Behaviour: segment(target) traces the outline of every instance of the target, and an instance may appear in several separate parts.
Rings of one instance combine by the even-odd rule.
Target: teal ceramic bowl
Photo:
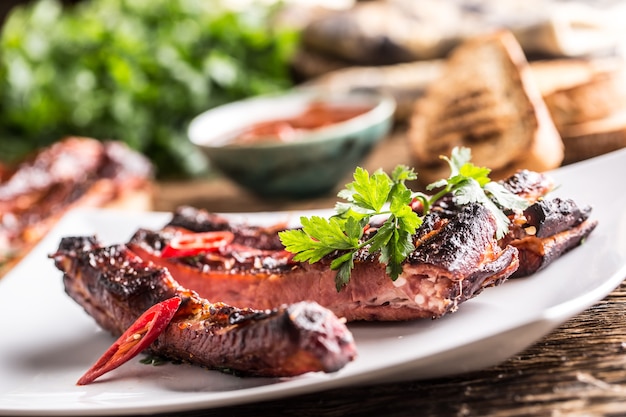
[[[320,93],[308,90],[298,90],[280,95],[265,96],[248,99],[224,105],[205,112],[193,119],[188,128],[188,136],[191,142],[204,152],[212,166],[241,186],[258,195],[265,197],[305,198],[329,193],[353,171],[378,142],[388,134],[392,126],[395,103],[391,97],[369,92],[331,93]],[[307,110],[314,102],[334,109],[355,108],[367,109],[362,113],[347,120],[314,129],[298,130],[298,134],[288,141],[274,140],[270,137],[250,143],[235,143],[239,133],[260,123],[282,119],[296,118]]]

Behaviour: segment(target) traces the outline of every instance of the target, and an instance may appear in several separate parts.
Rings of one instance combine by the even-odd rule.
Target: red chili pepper
[[[173,297],[151,307],[138,318],[113,344],[87,372],[77,381],[77,385],[86,385],[92,382],[100,376],[120,366],[134,357],[149,346],[164,330],[170,322],[180,305],[181,301],[180,297]]]
[[[165,258],[177,257],[194,256],[202,253],[213,252],[226,245],[232,242],[234,238],[234,233],[227,231],[211,231],[213,232],[193,233],[188,233],[179,235],[170,240],[168,244],[161,252],[161,256]]]

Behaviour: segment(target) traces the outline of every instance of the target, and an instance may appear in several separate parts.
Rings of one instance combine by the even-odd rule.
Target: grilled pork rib
[[[532,204],[520,214],[511,214],[511,226],[508,233],[500,242],[501,246],[510,245],[515,247],[519,250],[520,265],[511,278],[516,278],[529,276],[545,268],[562,255],[581,244],[597,226],[597,221],[589,218],[592,210],[590,206],[579,207],[573,200],[556,197],[551,199],[544,198],[555,186],[554,180],[544,174],[522,170],[501,182],[510,191],[524,198]]]
[[[416,249],[404,263],[403,272],[396,281],[392,281],[377,258],[362,250],[357,255],[350,281],[341,291],[336,291],[335,272],[330,269],[330,259],[325,259],[315,264],[294,263],[277,240],[276,232],[247,226],[232,225],[219,217],[200,210],[185,208],[178,211],[170,224],[160,231],[138,230],[128,244],[129,248],[143,258],[167,268],[176,280],[188,288],[192,288],[205,298],[234,305],[263,309],[271,308],[281,304],[309,300],[316,301],[349,321],[362,320],[392,321],[440,317],[457,309],[460,303],[477,295],[486,287],[499,284],[514,272],[518,265],[517,250],[509,245],[502,249],[494,238],[495,222],[490,212],[480,205],[468,205],[457,212],[455,216],[445,218],[435,213],[428,215],[414,238]],[[230,230],[235,233],[235,241],[218,252],[193,257],[161,258],[161,250],[173,237],[193,231]]]
[[[573,200],[555,198],[550,200],[541,200],[530,206],[522,213],[521,220],[515,221],[508,234],[502,239],[501,244],[510,244],[519,250],[520,266],[511,277],[527,277],[545,268],[560,256],[581,244],[591,233],[597,225],[597,221],[589,219],[591,207],[580,208]]]
[[[152,177],[152,166],[146,158],[119,142],[101,142],[90,138],[69,137],[50,146],[15,167],[7,168],[0,174],[0,276],[3,262],[13,262],[23,255],[69,210],[76,207],[100,207],[124,200],[128,197],[136,198],[142,192],[149,190]]]
[[[556,184],[550,177],[545,174],[526,170],[520,170],[510,177],[499,182],[507,189],[528,201],[529,207],[520,213],[509,213],[510,224],[508,234],[499,242],[501,247],[513,246],[519,250],[519,267],[510,278],[525,277],[542,270],[565,253],[579,245],[587,238],[597,225],[597,221],[588,219],[592,209],[588,206],[580,207],[572,200],[557,198],[547,199],[546,195],[553,190]],[[453,202],[452,196],[446,196],[437,202],[433,209],[438,211],[443,216],[452,216],[460,209]],[[419,210],[419,206],[413,208]]]
[[[355,358],[356,350],[351,333],[333,313],[315,303],[301,302],[266,310],[233,307],[223,303],[211,303],[201,298],[194,292],[179,285],[166,270],[141,259],[123,245],[101,247],[92,237],[69,237],[62,240],[56,253],[51,255],[56,265],[63,273],[66,292],[92,316],[101,327],[118,336],[146,310],[154,304],[177,295],[182,299],[181,306],[170,324],[151,346],[151,350],[157,354],[214,369],[226,370],[241,374],[260,376],[293,376],[313,371],[335,372]]]
[[[139,230],[128,244],[138,255],[168,268],[178,281],[209,299],[258,308],[269,308],[275,305],[307,299],[314,300],[349,320],[405,320],[427,317],[437,318],[457,309],[460,303],[478,294],[486,287],[499,284],[508,277],[523,277],[539,271],[566,252],[580,244],[596,228],[597,222],[589,219],[590,207],[580,208],[571,200],[543,199],[555,186],[554,180],[544,174],[523,170],[501,182],[506,188],[532,203],[522,214],[511,213],[511,226],[509,235],[497,242],[493,239],[495,225],[492,216],[481,206],[456,207],[450,199],[443,198],[415,235],[416,250],[405,262],[401,276],[394,283],[387,276],[382,265],[364,251],[359,253],[350,283],[340,293],[335,290],[334,272],[330,270],[328,259],[313,265],[292,262],[289,254],[285,252],[277,234],[282,227],[262,228],[232,223],[220,216],[189,207],[182,207],[174,213],[172,220],[161,231]],[[162,258],[161,251],[171,239],[180,233],[230,230],[235,236],[234,243],[220,252],[189,258]]]

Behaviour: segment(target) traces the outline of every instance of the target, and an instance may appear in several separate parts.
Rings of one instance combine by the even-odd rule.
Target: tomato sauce
[[[312,130],[348,120],[371,110],[371,107],[359,106],[343,106],[331,105],[319,102],[314,102],[304,112],[292,118],[280,119],[276,119],[257,123],[248,127],[229,143],[233,145],[238,145],[253,144],[259,142],[288,142],[296,140],[301,132],[307,130]]]

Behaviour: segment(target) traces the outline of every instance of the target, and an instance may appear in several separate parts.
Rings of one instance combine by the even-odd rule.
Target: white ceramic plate
[[[132,361],[92,385],[79,387],[74,383],[113,341],[64,293],[60,274],[47,257],[56,247],[61,236],[96,233],[106,242],[123,242],[139,227],[159,227],[169,219],[165,213],[137,214],[101,211],[79,211],[68,214],[37,248],[0,282],[0,327],[2,334],[0,345],[0,414],[23,415],[88,415],[163,412],[207,408],[273,399],[343,386],[435,377],[460,373],[494,365],[517,353],[568,319],[604,297],[626,277],[626,193],[622,182],[626,176],[626,149],[556,171],[554,175],[561,184],[558,194],[575,198],[577,202],[594,206],[593,217],[600,220],[599,226],[584,244],[555,262],[548,269],[529,278],[506,282],[500,287],[488,289],[476,298],[462,305],[458,312],[435,321],[427,320],[405,323],[350,324],[359,350],[359,358],[335,374],[309,374],[291,379],[239,378],[186,365],[148,366]],[[253,222],[272,222],[295,213],[243,214],[244,219]]]

